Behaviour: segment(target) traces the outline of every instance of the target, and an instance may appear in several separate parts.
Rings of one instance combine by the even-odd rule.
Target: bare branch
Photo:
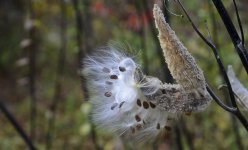
[[[31,140],[27,135],[20,125],[19,124],[14,117],[8,110],[2,102],[2,100],[0,100],[0,109],[3,113],[7,119],[8,119],[15,129],[19,134],[21,137],[25,142],[29,148],[31,150],[36,150],[36,149]]]

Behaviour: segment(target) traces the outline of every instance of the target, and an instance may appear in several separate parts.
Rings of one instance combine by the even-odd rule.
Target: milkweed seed
[[[112,93],[110,92],[106,92],[104,95],[107,97],[111,97]]]
[[[135,115],[135,120],[138,122],[142,121],[141,120],[141,118],[137,115]]]
[[[111,110],[114,110],[118,105],[118,103],[115,103],[111,106]]]
[[[121,108],[125,101],[123,101],[119,104],[119,108]]]
[[[126,70],[126,68],[124,67],[119,67],[119,69],[121,72],[125,72]]]
[[[118,76],[116,75],[112,75],[111,74],[110,79],[118,79]]]
[[[142,121],[145,126],[146,123],[143,119]]]
[[[151,102],[150,103],[151,108],[156,108],[156,105]]]
[[[137,99],[137,104],[140,108],[142,106],[141,101],[140,99]]]
[[[143,107],[146,109],[150,108],[149,107],[149,106],[148,102],[144,101],[143,103]]]

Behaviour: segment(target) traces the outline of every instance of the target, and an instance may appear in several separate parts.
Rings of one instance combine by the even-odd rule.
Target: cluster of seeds
[[[89,59],[85,66],[86,66],[87,70],[85,70],[86,78],[89,80],[91,93],[92,95],[90,100],[93,104],[93,121],[98,125],[108,130],[116,132],[122,135],[130,136],[136,139],[142,139],[147,136],[154,137],[158,135],[163,130],[168,131],[170,130],[168,117],[170,116],[167,112],[159,108],[156,103],[146,97],[153,97],[152,94],[155,90],[160,89],[156,86],[160,86],[161,81],[156,78],[144,76],[142,72],[132,59],[124,56],[116,52],[106,52],[108,56],[104,55],[104,59],[93,57],[96,59]],[[162,93],[166,93],[165,89]],[[107,60],[113,60],[110,62]]]

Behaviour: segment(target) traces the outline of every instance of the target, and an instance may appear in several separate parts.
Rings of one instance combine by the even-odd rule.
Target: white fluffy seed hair
[[[116,132],[120,135],[131,137],[133,137],[137,140],[143,140],[143,138],[154,137],[162,130],[170,127],[166,127],[169,113],[160,109],[156,108],[155,104],[149,102],[146,96],[154,94],[159,89],[163,86],[159,79],[152,77],[144,77],[139,68],[139,67],[132,59],[117,51],[112,47],[108,47],[108,49],[100,50],[93,55],[85,59],[83,73],[87,80],[90,93],[90,100],[93,104],[93,122],[100,127],[113,132]]]
[[[132,138],[136,140],[145,140],[154,139],[162,130],[171,130],[170,125],[172,120],[178,113],[182,113],[196,111],[200,111],[204,109],[210,104],[211,98],[205,88],[205,79],[201,70],[196,64],[193,58],[179,40],[176,36],[174,32],[165,21],[162,12],[156,4],[154,7],[154,16],[159,33],[159,38],[161,46],[163,49],[165,58],[171,73],[178,83],[179,84],[171,84],[163,83],[157,78],[144,75],[141,70],[139,65],[135,63],[133,59],[118,51],[113,47],[108,47],[98,50],[92,55],[84,59],[83,69],[82,72],[87,82],[89,93],[90,91],[90,100],[93,104],[93,111],[92,118],[95,124],[106,130],[117,133],[124,137]]]
[[[229,65],[228,68],[227,74],[229,78],[233,91],[238,97],[237,96],[237,101],[244,107],[247,112],[248,110],[248,91],[241,83],[236,76],[233,69],[231,65]]]

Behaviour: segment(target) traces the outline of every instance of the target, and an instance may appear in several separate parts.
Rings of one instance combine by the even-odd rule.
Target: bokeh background
[[[85,150],[102,149],[106,150],[165,149],[194,149],[205,150],[214,149],[223,150],[230,149],[234,150],[243,149],[248,149],[248,134],[242,125],[228,113],[221,108],[214,102],[203,112],[186,115],[182,114],[175,120],[171,131],[160,136],[153,142],[139,144],[121,140],[118,136],[113,135],[95,127],[90,120],[91,105],[87,100],[87,93],[83,92],[85,84],[80,77],[80,63],[83,57],[99,47],[112,43],[116,43],[124,48],[128,48],[130,52],[141,65],[145,72],[150,75],[158,77],[163,81],[172,82],[171,78],[162,57],[152,15],[152,5],[158,2],[165,13],[168,21],[204,71],[206,79],[220,97],[224,100],[229,101],[225,90],[221,91],[217,87],[223,83],[222,78],[219,73],[218,67],[210,48],[203,43],[197,35],[186,18],[181,16],[183,13],[178,4],[173,1],[166,1],[168,12],[163,2],[156,0],[126,0],[120,1],[104,0],[0,0],[0,99],[17,120],[20,125],[30,137],[38,149],[45,150]],[[211,37],[217,46],[225,65],[231,64],[242,83],[248,87],[247,76],[222,22],[214,6],[210,0],[183,0],[183,4],[202,32],[207,36],[211,32]],[[27,149],[26,145],[13,127],[0,111],[0,150],[18,150]],[[245,33],[245,39],[248,39],[248,0],[241,0],[237,2]],[[228,0],[224,3],[234,23],[238,27],[234,6],[232,0]],[[247,112],[243,112],[247,118]]]

